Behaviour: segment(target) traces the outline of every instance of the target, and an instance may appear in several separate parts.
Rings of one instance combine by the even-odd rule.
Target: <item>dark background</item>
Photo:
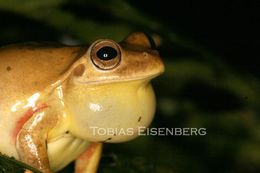
[[[109,1],[57,0],[35,1],[27,0],[23,1],[0,1],[0,45],[34,41],[53,41],[68,44],[88,44],[99,38],[110,38],[120,41],[132,31],[143,31],[160,36],[162,43],[159,49],[166,66],[165,74],[153,81],[158,100],[157,114],[151,127],[184,127],[207,128],[207,136],[153,136],[141,137],[131,142],[122,144],[106,144],[99,172],[122,172],[126,173],[139,172],[181,173],[192,172],[251,173],[260,171],[260,134],[259,111],[260,94],[259,69],[259,29],[257,25],[259,21],[259,1],[241,0],[211,1],[206,2],[189,0],[181,1],[157,1],[153,0],[131,1]],[[71,167],[63,171],[68,171]]]
[[[196,42],[205,46],[211,51],[218,55],[230,65],[240,70],[251,71],[256,72],[259,76],[259,62],[256,50],[259,48],[259,36],[257,33],[259,29],[258,24],[260,19],[259,12],[260,2],[258,1],[233,0],[221,1],[209,1],[205,2],[199,1],[186,0],[184,1],[174,1],[169,3],[161,2],[161,3],[150,1],[149,5],[147,6],[148,1],[139,2],[139,8],[147,10],[152,16],[174,29],[177,33],[196,41]]]

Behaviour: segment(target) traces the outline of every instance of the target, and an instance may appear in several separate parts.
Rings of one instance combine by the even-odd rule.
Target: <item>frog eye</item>
[[[92,48],[91,53],[91,59],[94,65],[100,69],[105,70],[109,70],[114,68],[119,65],[119,64],[121,60],[121,53],[118,45],[115,43],[111,41],[104,40],[104,41],[97,42]]]

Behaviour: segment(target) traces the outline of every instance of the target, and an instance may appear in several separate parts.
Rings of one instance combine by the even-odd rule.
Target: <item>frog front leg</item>
[[[96,173],[98,166],[101,155],[102,149],[102,143],[92,143],[85,152],[80,155],[75,162],[75,172],[73,173]]]
[[[50,131],[56,124],[58,120],[58,118],[57,113],[47,106],[46,108],[36,111],[35,112],[31,118],[23,125],[18,134],[16,140],[16,145],[20,160],[36,168],[45,173],[49,173],[51,172],[47,153],[47,139],[48,131]]]

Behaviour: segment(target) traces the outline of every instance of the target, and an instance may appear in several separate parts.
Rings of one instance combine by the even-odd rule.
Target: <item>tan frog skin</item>
[[[75,173],[92,173],[96,172],[102,149],[102,142],[122,142],[138,137],[138,127],[147,127],[152,121],[155,110],[155,96],[149,80],[164,72],[164,66],[157,51],[154,49],[152,40],[142,33],[133,33],[120,43],[107,39],[99,39],[89,47],[77,47],[40,44],[27,44],[13,45],[0,48],[0,153],[12,156],[46,173],[55,172],[61,169],[76,159]],[[116,133],[104,134],[94,133],[93,127],[97,128],[126,130],[132,129],[133,134]]]

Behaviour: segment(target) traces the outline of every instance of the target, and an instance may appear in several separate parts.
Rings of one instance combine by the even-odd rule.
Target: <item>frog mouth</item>
[[[79,84],[99,84],[110,83],[121,82],[140,81],[149,81],[153,79],[162,74],[165,70],[163,63],[159,63],[157,68],[155,69],[150,69],[150,70],[143,68],[145,69],[135,72],[136,71],[129,70],[115,69],[111,71],[99,71],[98,73],[95,71],[91,71],[89,74],[87,73],[79,77],[74,77],[73,81]]]
[[[161,72],[155,74],[151,74],[143,76],[130,77],[126,78],[121,78],[118,76],[107,76],[99,77],[99,79],[97,80],[81,81],[83,80],[76,80],[77,83],[82,84],[98,84],[103,83],[101,84],[110,83],[117,83],[117,82],[119,83],[135,81],[146,81],[148,82],[160,75],[165,71],[161,71]]]

